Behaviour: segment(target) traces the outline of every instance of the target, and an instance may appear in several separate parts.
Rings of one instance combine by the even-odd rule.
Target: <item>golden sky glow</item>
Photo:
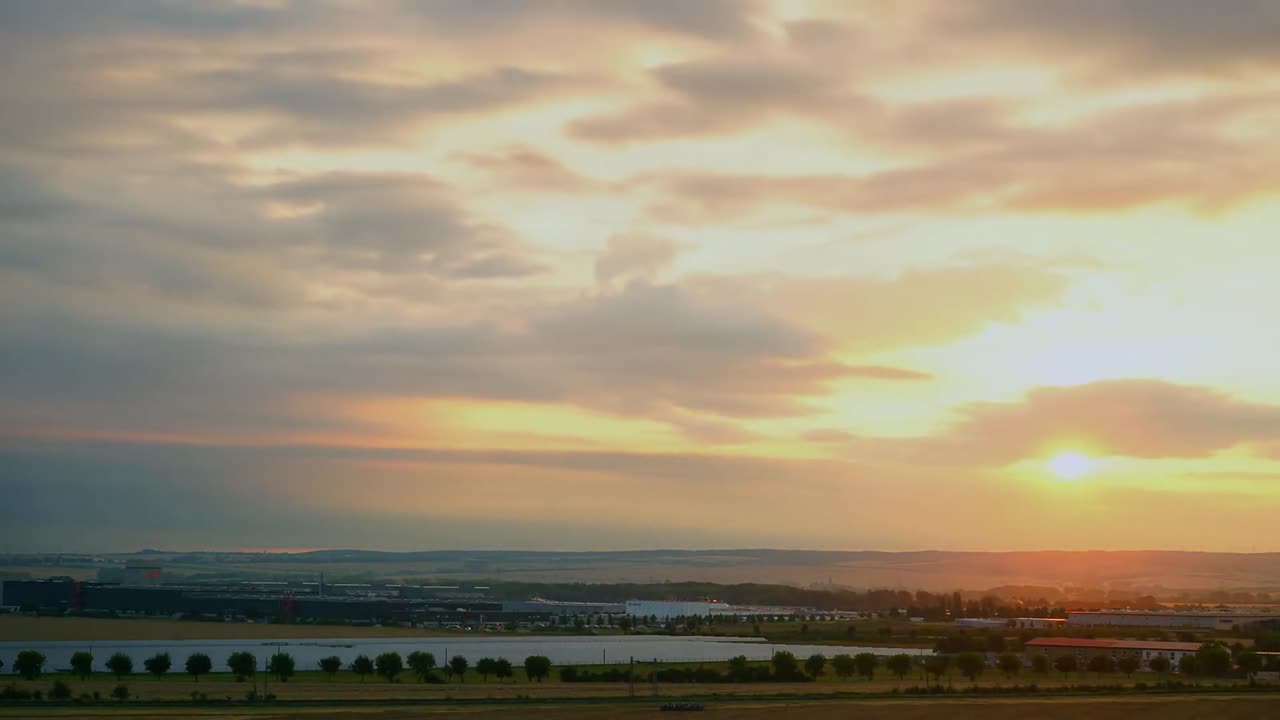
[[[0,512],[0,547],[58,547],[62,522],[92,528],[112,546],[548,547],[1186,548],[1167,528],[1200,526],[1194,549],[1247,550],[1269,548],[1280,497],[1280,284],[1280,10],[1267,1],[989,2],[562,1],[45,3],[0,2],[0,304],[0,488],[17,501]],[[295,519],[267,528],[260,519],[284,507]]]

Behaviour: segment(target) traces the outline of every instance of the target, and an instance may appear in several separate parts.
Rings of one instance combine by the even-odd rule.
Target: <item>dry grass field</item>
[[[626,683],[598,683],[528,682],[520,671],[516,681],[500,682],[491,678],[486,682],[469,672],[466,682],[422,683],[406,672],[395,684],[373,675],[363,681],[346,671],[331,680],[319,672],[306,672],[283,683],[273,680],[269,683],[270,691],[281,701],[387,701],[506,700],[523,698],[545,700],[566,698],[612,700],[627,698],[632,692]],[[765,697],[806,697],[855,693],[879,696],[924,682],[908,680],[900,684],[893,680],[838,680],[833,678],[814,683],[775,683],[659,684],[658,698],[707,697],[734,698]],[[186,701],[197,691],[214,700],[241,700],[252,689],[264,690],[263,674],[254,681],[236,682],[227,672],[206,676],[197,683],[184,674],[175,673],[161,679],[139,674],[124,679],[132,698],[144,701]],[[75,696],[96,694],[107,698],[118,683],[110,674],[96,672],[90,680],[81,680],[63,672],[34,681],[8,680],[20,688],[47,692],[56,678],[68,684]],[[1052,690],[1070,684],[1093,684],[1097,678],[1080,676],[1066,682],[1059,677],[1034,679],[1042,690]],[[634,687],[636,697],[653,697],[653,687],[639,680]],[[993,679],[979,680],[979,686],[1010,685],[1009,681]],[[968,687],[970,683],[956,678],[953,685],[958,689]],[[1102,681],[1112,685],[1126,682],[1119,676]],[[1224,689],[1230,686],[1229,680],[1222,680]],[[1202,686],[1215,683],[1202,679]]]
[[[1239,696],[1196,697],[1191,695],[1166,697],[1005,699],[957,699],[862,701],[855,700],[762,702],[742,699],[708,703],[706,712],[692,717],[708,717],[723,720],[775,720],[779,718],[802,718],[808,720],[937,720],[976,718],[983,720],[1149,720],[1218,720],[1224,718],[1280,718],[1280,698]],[[294,708],[151,708],[130,706],[83,708],[0,708],[0,718],[98,718],[156,720],[163,718],[237,718],[245,720],[406,720],[422,718],[473,720],[638,720],[673,716],[658,710],[658,701],[639,701],[634,703],[484,706],[416,706],[376,707],[343,706]]]

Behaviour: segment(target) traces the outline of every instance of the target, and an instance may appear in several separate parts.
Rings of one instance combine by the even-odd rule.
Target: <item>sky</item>
[[[620,549],[669,548],[1279,550],[1280,421],[1280,5],[1270,0],[733,1],[729,0],[269,0],[236,2],[7,0],[0,15],[0,551],[71,551],[151,548]]]

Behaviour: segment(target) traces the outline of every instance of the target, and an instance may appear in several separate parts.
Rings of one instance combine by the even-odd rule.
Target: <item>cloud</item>
[[[606,285],[620,279],[624,281],[638,279],[652,282],[659,272],[669,268],[676,258],[678,251],[674,243],[664,238],[632,235],[614,235],[609,238],[605,250],[596,260],[595,274],[598,283]]]
[[[726,40],[740,38],[753,32],[752,15],[759,10],[755,0],[704,0],[694,3],[677,0],[613,0],[609,2],[596,2],[592,0],[555,0],[551,2],[530,3],[517,0],[498,0],[477,3],[470,0],[427,0],[407,3],[405,7],[428,24],[456,32],[486,32],[518,30],[519,26],[540,23],[576,23],[588,26],[618,24],[712,40]]]
[[[678,171],[638,176],[631,181],[657,193],[651,211],[661,221],[692,225],[737,221],[776,207],[816,208],[834,215],[927,211],[1070,210],[1107,211],[1174,199],[1189,201],[1207,210],[1274,191],[1278,184],[1269,168],[1280,149],[1270,136],[1255,134],[1280,106],[1274,92],[1261,90],[1190,101],[1170,101],[1100,112],[1070,126],[1030,127],[1014,123],[1000,110],[1002,103],[976,101],[931,103],[896,109],[870,123],[871,137],[922,158],[897,167],[858,174],[755,174],[706,171]]]
[[[478,63],[450,71],[435,67],[424,45],[422,64],[414,72],[392,72],[397,54],[376,43],[360,42],[355,31],[343,32],[344,15],[323,10],[319,2],[293,14],[265,12],[246,15],[274,20],[257,26],[246,19],[223,34],[201,31],[204,14],[187,3],[167,21],[164,12],[122,12],[126,5],[111,1],[92,5],[105,8],[101,15],[119,20],[92,30],[78,26],[29,32],[0,54],[7,61],[0,75],[16,106],[0,120],[8,138],[52,150],[72,142],[98,151],[165,142],[167,150],[256,151],[286,147],[369,147],[406,145],[430,129],[479,115],[495,114],[583,91],[590,79],[541,67]],[[385,14],[370,13],[350,20],[357,27],[372,17],[387,23]],[[135,33],[148,26],[153,33],[147,42],[137,42]],[[118,16],[157,17],[134,24]]]
[[[576,138],[602,142],[628,142],[720,133],[740,130],[777,115],[820,115],[832,122],[845,121],[874,107],[870,100],[849,91],[846,79],[832,68],[821,63],[798,62],[785,57],[747,57],[735,54],[666,65],[652,71],[653,77],[669,99],[635,105],[620,112],[580,118],[569,125],[568,130]]]
[[[1087,0],[1065,4],[1047,0],[997,0],[967,5],[946,4],[939,33],[964,31],[982,43],[1008,43],[1036,53],[1054,52],[1073,61],[1094,64],[1099,77],[1130,78],[1137,74],[1168,73],[1211,75],[1225,70],[1264,69],[1280,62],[1280,11],[1270,0],[1226,0],[1209,4],[1195,0],[1135,0],[1121,3]],[[1063,56],[1062,52],[1073,52],[1079,55]]]
[[[350,145],[378,145],[406,139],[434,117],[481,112],[516,106],[566,89],[570,80],[555,74],[513,67],[500,67],[487,72],[441,82],[423,83],[392,83],[341,77],[330,70],[313,68],[279,71],[270,57],[242,69],[193,75],[176,81],[197,89],[189,104],[205,111],[236,109],[246,113],[265,112],[279,118],[243,140],[248,146],[274,146],[307,143]]]
[[[693,294],[683,288],[632,282],[620,292],[567,304],[534,316],[531,327],[540,355],[546,356],[575,387],[574,393],[587,402],[619,410],[644,408],[659,400],[684,408],[741,416],[783,415],[806,412],[802,397],[825,394],[826,384],[844,374],[843,366],[824,358],[827,349],[824,339],[749,304]]]
[[[505,185],[518,191],[545,193],[556,192],[569,194],[586,192],[600,188],[602,184],[578,173],[567,167],[558,159],[529,146],[516,145],[498,153],[488,154],[469,153],[460,155],[459,159],[468,165],[486,172]]]
[[[539,272],[540,264],[519,253],[517,240],[504,229],[471,222],[459,206],[450,189],[433,179],[415,175],[334,173],[272,184],[261,191],[266,199],[298,205],[309,211],[298,216],[270,222],[280,228],[279,235],[306,253],[348,268],[374,268],[386,274],[423,269],[438,274],[468,277],[523,276]]]
[[[887,380],[916,381],[934,379],[932,374],[901,368],[882,366],[852,366],[847,369],[849,374],[853,376],[875,379]]]
[[[1234,448],[1267,443],[1280,432],[1280,407],[1239,400],[1212,388],[1152,380],[1126,379],[1101,381],[1077,386],[1035,388],[1017,403],[976,403],[958,409],[956,423],[933,436],[899,439],[853,438],[850,443],[851,457],[894,457],[922,463],[968,466],[998,466],[1030,458],[1041,458],[1064,449],[1075,449],[1097,455],[1115,455],[1142,458],[1202,458]]]
[[[371,434],[379,428],[346,420],[345,404],[357,398],[457,398],[575,405],[589,410],[665,423],[690,437],[740,443],[751,435],[733,423],[743,419],[813,414],[810,400],[828,395],[838,380],[853,378],[916,382],[933,377],[914,369],[837,361],[833,355],[939,344],[978,331],[990,322],[1014,322],[1027,307],[1055,303],[1067,285],[1063,275],[1012,264],[917,270],[890,279],[762,276],[697,276],[665,284],[635,278],[660,270],[675,249],[651,238],[623,238],[602,259],[603,287],[566,299],[528,289],[523,303],[462,312],[456,283],[478,275],[476,268],[446,263],[453,273],[436,297],[422,299],[415,280],[362,302],[307,303],[308,284],[254,306],[240,308],[218,266],[205,267],[208,298],[174,302],[201,287],[189,278],[168,291],[162,304],[142,295],[122,314],[118,288],[66,274],[60,280],[72,293],[35,279],[59,275],[20,269],[11,288],[29,293],[0,323],[8,342],[0,354],[2,423],[17,427],[228,435]],[[267,188],[265,196],[288,202],[324,201],[337,207],[382,208],[406,187],[395,177],[337,176]],[[418,245],[386,248],[355,234],[338,267],[395,275]],[[134,272],[132,283],[159,289],[183,275],[118,256]],[[377,264],[345,259],[346,252],[390,252]],[[326,259],[325,242],[291,247]],[[420,178],[407,192],[434,191],[434,185]],[[304,279],[274,281],[265,274],[263,288]],[[328,221],[316,220],[307,226],[324,232]],[[447,246],[437,254],[461,253]]]
[[[839,339],[848,350],[864,352],[942,344],[977,332],[992,323],[1014,323],[1031,309],[1057,306],[1071,284],[1067,275],[1024,261],[1001,261],[909,270],[890,277],[852,277],[768,274],[743,277],[702,276],[688,282],[708,294],[752,299],[779,314],[828,338]]]
[[[280,546],[445,547],[579,547],[583,535],[602,538],[603,547],[665,547],[676,537],[684,544],[715,546],[728,537],[752,537],[752,533],[733,529],[736,520],[753,511],[757,494],[789,478],[814,477],[845,466],[827,461],[799,462],[683,454],[418,450],[410,448],[352,448],[171,445],[81,442],[74,445],[47,442],[0,449],[0,493],[18,501],[0,506],[0,538],[6,548],[65,548],[74,527],[95,527],[94,549],[132,550],[145,545],[236,546],[261,543]],[[834,485],[820,480],[812,491],[793,487],[778,497],[784,505],[799,507]],[[635,483],[651,489],[625,504],[599,489],[618,483]],[[685,497],[683,509],[661,512],[667,497]],[[352,493],[351,476],[362,477],[361,492]],[[591,521],[568,521],[558,516],[565,513]]]

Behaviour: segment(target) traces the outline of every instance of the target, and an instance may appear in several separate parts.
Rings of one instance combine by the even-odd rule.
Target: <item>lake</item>
[[[686,662],[715,662],[743,654],[751,660],[768,660],[775,650],[789,650],[802,659],[818,652],[830,657],[836,654],[870,652],[881,656],[894,654],[929,655],[932,651],[916,648],[903,648],[774,644],[758,638],[644,636],[472,638],[458,636],[446,638],[372,638],[248,640],[0,642],[0,658],[5,662],[3,673],[11,672],[15,655],[22,650],[36,650],[46,655],[46,669],[67,669],[72,653],[85,649],[94,655],[95,669],[105,671],[105,661],[115,652],[130,654],[136,671],[143,672],[143,660],[157,653],[168,652],[172,658],[173,672],[181,672],[187,656],[198,651],[211,657],[216,671],[226,671],[225,660],[232,652],[250,651],[259,657],[259,668],[265,667],[267,657],[278,650],[292,654],[299,670],[315,670],[319,659],[336,654],[345,666],[361,653],[372,657],[385,652],[399,652],[402,656],[420,650],[433,653],[440,664],[456,654],[464,656],[473,663],[481,657],[506,658],[519,666],[528,655],[546,655],[557,665],[608,663],[627,663],[633,656],[637,661]]]

